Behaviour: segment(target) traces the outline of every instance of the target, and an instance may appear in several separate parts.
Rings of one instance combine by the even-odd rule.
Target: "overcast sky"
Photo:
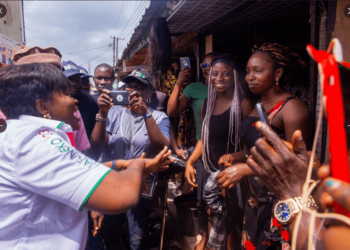
[[[111,36],[119,36],[126,39],[119,42],[119,57],[121,57],[123,51],[133,32],[134,28],[138,25],[141,18],[145,12],[145,8],[149,7],[149,0],[143,1],[24,1],[24,7],[25,29],[27,46],[51,46],[55,47],[61,52],[63,56],[62,61],[66,61],[71,60],[77,64],[82,66],[88,70],[88,61],[90,61],[92,72],[99,63],[107,63],[112,65],[112,49],[106,46],[112,43]],[[97,48],[104,47],[99,49],[74,54],[64,55],[67,53]]]

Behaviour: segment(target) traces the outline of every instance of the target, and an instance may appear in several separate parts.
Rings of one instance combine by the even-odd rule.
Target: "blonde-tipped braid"
[[[210,160],[209,153],[209,131],[210,119],[212,115],[214,108],[216,100],[217,93],[211,81],[212,71],[212,67],[210,70],[208,82],[208,94],[206,112],[204,120],[203,120],[201,137],[202,141],[202,157],[204,165],[205,170],[210,173],[213,173],[218,170],[215,168]],[[240,125],[241,119],[241,113],[239,93],[240,91],[240,86],[239,84],[236,70],[233,69],[234,79],[234,94],[230,108],[229,131],[229,136],[227,142],[227,153],[229,153],[229,147],[230,143],[235,145],[235,153],[240,147],[238,130]],[[234,138],[232,137],[234,133]]]

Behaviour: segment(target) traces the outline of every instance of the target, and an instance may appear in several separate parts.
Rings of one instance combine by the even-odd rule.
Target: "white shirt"
[[[66,250],[85,249],[88,226],[87,210],[81,211],[90,196],[105,176],[109,173],[110,169],[87,157],[72,147],[68,137],[65,132],[71,131],[71,126],[55,121],[29,116],[22,116],[17,120],[7,120],[7,131],[0,134],[0,249],[46,249],[62,249]]]

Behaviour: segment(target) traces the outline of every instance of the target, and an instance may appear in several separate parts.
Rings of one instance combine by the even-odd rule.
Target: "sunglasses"
[[[200,66],[202,69],[207,69],[211,68],[211,67],[210,63],[201,63]]]
[[[113,80],[113,78],[111,77],[93,77],[97,80],[100,81],[105,80],[103,81],[109,82]]]

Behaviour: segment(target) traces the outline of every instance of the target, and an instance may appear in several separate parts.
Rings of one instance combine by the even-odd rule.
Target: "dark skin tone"
[[[191,69],[185,66],[180,72],[177,81],[171,94],[168,102],[167,111],[169,116],[173,117],[177,116],[187,108],[190,102],[184,95],[180,95],[180,91],[182,86],[189,77],[191,73]],[[176,138],[174,138],[172,145],[177,155],[185,159],[184,155],[185,151],[180,149],[176,142]],[[204,78],[204,85],[208,86],[208,80],[209,76],[210,66],[206,69],[202,69],[202,73]],[[205,56],[203,63],[208,63],[209,65],[215,56]],[[175,134],[175,129],[172,128],[172,134],[176,135]]]
[[[261,101],[263,104],[266,111],[270,110],[279,103],[292,95],[281,89],[277,91],[276,88],[276,79],[281,79],[284,71],[282,67],[275,70],[267,53],[258,53],[251,56],[247,64],[246,71],[247,71],[246,80],[252,93],[261,95]],[[302,101],[296,99],[292,99],[286,104],[280,112],[273,118],[272,123],[273,126],[285,132],[286,140],[291,143],[294,131],[299,130],[305,135],[304,138],[307,148],[310,148],[312,144],[313,134],[312,120],[309,111]],[[221,173],[218,177],[222,177],[219,183],[224,187],[228,187],[232,188],[236,184],[245,176],[253,176],[255,173],[245,164],[237,164],[234,166],[229,166],[234,163],[241,162],[240,156],[237,153],[226,155],[220,158],[219,163],[232,169],[226,176],[225,173]],[[258,111],[254,108],[248,116],[259,117]]]
[[[265,124],[261,122],[257,122],[256,127],[264,137],[257,140],[254,147],[250,150],[252,155],[247,159],[247,164],[264,183],[268,189],[272,191],[278,200],[282,200],[291,198],[302,195],[302,189],[306,176],[308,164],[310,158],[300,130],[294,132],[292,140],[291,147],[289,147],[279,139],[278,135]],[[302,221],[298,236],[296,249],[307,249],[308,233],[308,227],[310,220],[310,215],[303,212]],[[292,235],[296,219],[288,225],[289,231]],[[316,249],[324,249],[321,242],[317,239]],[[317,218],[316,223],[317,228],[320,222]]]
[[[60,92],[54,92],[51,98],[46,101],[39,99],[36,100],[36,108],[42,117],[43,116],[49,114],[53,120],[62,121],[71,126],[73,130],[79,130],[80,127],[79,122],[79,118],[73,115],[78,109],[77,105],[78,101],[70,96]]]
[[[82,91],[86,91],[84,92],[88,93],[90,92],[90,84],[89,77],[83,77],[82,80]]]
[[[77,75],[73,75],[69,77],[68,78],[72,85],[72,96],[76,98],[78,97],[80,92],[82,89],[82,84],[81,75],[79,74],[75,74]]]
[[[149,98],[152,93],[148,85],[140,83],[140,82],[136,80],[126,84],[127,90],[132,92],[130,95],[130,100],[128,108],[136,114],[144,115],[148,112],[148,108],[145,101]],[[163,135],[158,126],[154,120],[152,116],[149,118],[144,120],[147,128],[149,138],[154,152],[159,152],[164,146],[168,147],[170,143],[168,139]],[[106,126],[105,122],[97,122],[91,136],[91,145],[100,155],[103,151],[107,145],[108,140],[108,136],[106,133]],[[112,100],[108,94],[109,92],[108,90],[104,89],[102,94],[98,97],[97,104],[100,106],[99,117],[106,118],[108,114],[109,109],[113,106]]]
[[[103,89],[112,90],[113,86],[112,85],[115,79],[114,76],[112,68],[102,66],[95,69],[94,76],[93,80],[94,78],[95,85],[98,91],[98,95],[101,95],[103,91]]]
[[[212,73],[212,77],[211,81],[215,88],[217,92],[217,97],[214,108],[213,115],[217,115],[221,114],[227,110],[231,105],[234,93],[234,77],[232,68],[224,63],[216,63],[213,67]],[[195,148],[186,165],[185,177],[191,186],[198,187],[195,177],[195,173],[193,165],[198,160],[202,153],[202,142],[200,139],[197,143]],[[250,100],[245,98],[241,103],[241,107],[242,117],[245,118],[249,113],[252,109],[252,105]],[[209,236],[208,232],[203,232],[202,239],[197,246],[197,249],[205,249]],[[203,121],[203,104],[202,102],[201,113],[202,123]],[[240,154],[240,157],[244,157],[244,153],[243,150]],[[230,170],[228,167],[224,172],[229,172]]]

